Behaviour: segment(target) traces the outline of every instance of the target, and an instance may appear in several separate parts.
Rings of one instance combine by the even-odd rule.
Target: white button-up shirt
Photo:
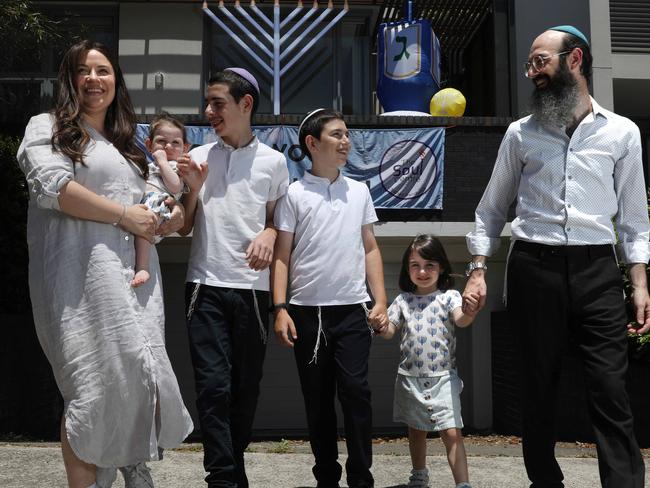
[[[365,250],[362,235],[362,226],[376,222],[377,218],[370,193],[366,185],[339,174],[338,178],[334,181],[305,172],[302,178],[289,186],[286,194],[276,205],[274,223],[277,229],[294,234],[290,266],[289,288],[290,303],[305,306],[345,305],[362,303],[369,300],[366,288]]]
[[[628,263],[647,263],[650,257],[647,199],[643,173],[640,135],[638,127],[628,119],[604,109],[591,99],[593,111],[582,120],[570,138],[563,128],[551,128],[541,125],[531,115],[510,124],[501,144],[491,178],[476,211],[475,229],[466,236],[470,254],[491,256],[501,244],[499,237],[505,223],[509,207],[516,197],[516,216],[511,225],[512,239],[552,245],[579,245],[612,244],[618,242],[619,256]]]
[[[197,147],[189,153],[195,162],[207,161],[209,171],[198,197],[190,256],[186,281],[220,287],[269,291],[269,269],[257,271],[250,268],[246,259],[246,250],[250,244],[265,228],[267,203],[275,201],[285,194],[289,181],[288,168],[283,154],[260,142],[255,137],[248,145],[234,149],[219,138],[216,142]]]

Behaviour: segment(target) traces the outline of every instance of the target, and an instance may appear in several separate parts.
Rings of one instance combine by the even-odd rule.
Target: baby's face
[[[168,160],[176,160],[184,153],[184,144],[182,130],[170,124],[162,124],[158,126],[151,142],[150,152],[152,153],[161,149],[165,151]]]

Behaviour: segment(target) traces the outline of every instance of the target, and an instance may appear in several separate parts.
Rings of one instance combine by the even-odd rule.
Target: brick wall
[[[444,172],[443,207],[440,220],[451,222],[470,222],[474,220],[474,212],[479,201],[490,178],[499,147],[504,134],[506,127],[465,127],[448,128],[446,132]]]

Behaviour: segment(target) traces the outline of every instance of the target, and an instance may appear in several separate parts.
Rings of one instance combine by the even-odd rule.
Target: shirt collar
[[[311,172],[307,171],[304,172],[303,178],[307,183],[321,185],[328,187],[331,185],[337,185],[343,183],[344,177],[339,169],[339,174],[336,180],[332,182],[327,178],[314,175]]]
[[[595,119],[597,115],[601,115],[607,118],[608,118],[608,112],[604,109],[597,103],[593,97],[590,97],[592,107],[592,111],[594,115],[594,119]]]
[[[254,150],[258,147],[259,141],[256,135],[253,135],[253,138],[245,145],[238,148],[234,148],[234,147],[226,143],[221,137],[217,136],[217,140],[216,143],[219,149],[225,150],[231,152],[239,150],[245,151],[246,150]]]

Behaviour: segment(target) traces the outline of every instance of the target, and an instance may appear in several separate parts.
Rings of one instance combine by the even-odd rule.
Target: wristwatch
[[[274,304],[269,307],[269,311],[272,313],[279,310],[279,309],[283,309],[288,310],[288,304],[286,303],[276,303],[278,304]]]
[[[466,276],[469,277],[475,269],[482,269],[487,272],[487,267],[486,263],[482,262],[478,262],[472,261],[468,263],[468,264],[465,271]]]

